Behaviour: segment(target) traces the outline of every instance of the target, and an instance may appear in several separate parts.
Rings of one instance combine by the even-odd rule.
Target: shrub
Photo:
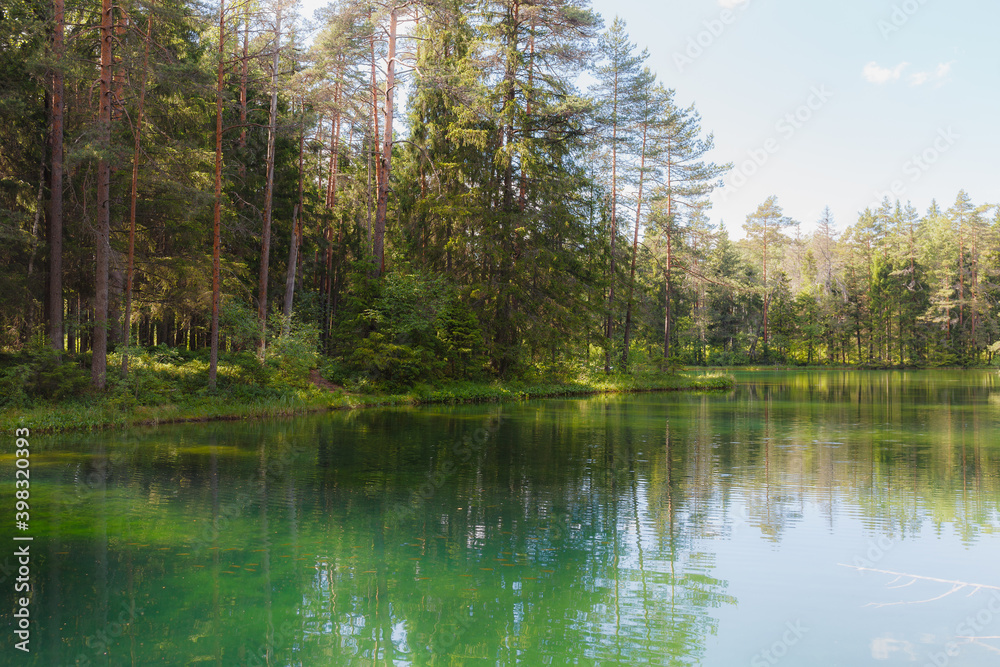
[[[82,394],[88,386],[90,378],[87,371],[68,359],[61,361],[59,356],[55,351],[45,347],[37,348],[18,355],[10,366],[0,373],[0,404],[13,407],[23,407],[29,405],[33,399],[60,400]]]
[[[266,358],[266,366],[271,371],[273,379],[284,384],[297,387],[309,386],[309,372],[318,366],[319,360],[318,348],[319,344],[319,331],[315,325],[299,322],[293,318],[289,321],[277,314],[271,317],[268,324],[270,335]]]
[[[219,323],[220,335],[228,337],[234,351],[254,350],[260,335],[257,314],[245,303],[232,298],[226,298],[221,302],[219,317]]]
[[[474,378],[482,376],[485,359],[485,347],[479,323],[472,311],[461,300],[456,291],[440,278],[413,274],[388,274],[380,281],[364,281],[359,291],[348,298],[338,324],[338,340],[352,342],[351,348],[343,347],[337,350],[340,361],[333,369],[337,380],[355,389],[397,391],[406,390],[419,381],[436,380],[446,374],[455,378]]]

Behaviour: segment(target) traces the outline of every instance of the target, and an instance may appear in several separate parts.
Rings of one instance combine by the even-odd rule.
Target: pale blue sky
[[[650,51],[649,65],[666,85],[676,89],[679,104],[695,102],[703,118],[703,128],[716,134],[715,162],[735,162],[738,168],[727,179],[727,187],[713,197],[712,221],[724,220],[733,235],[741,237],[744,218],[773,193],[788,214],[810,230],[826,205],[830,205],[840,231],[857,220],[857,213],[894,186],[923,213],[934,197],[946,208],[963,187],[977,203],[1000,203],[1000,183],[995,162],[1000,154],[1000,43],[995,35],[1000,24],[1000,2],[955,0],[841,0],[832,3],[803,0],[660,0],[594,0],[594,7],[609,24],[616,14],[626,20],[632,40]],[[678,59],[700,35],[702,53],[688,62]],[[926,152],[933,164],[919,164],[910,160]],[[801,120],[787,121],[786,114],[798,112]],[[728,4],[728,25],[720,19]],[[753,153],[762,164],[747,163]]]
[[[901,201],[911,200],[922,214],[934,197],[946,209],[964,188],[976,203],[1000,203],[1000,180],[996,165],[1000,150],[1000,43],[1000,3],[995,0],[679,0],[591,0],[608,26],[617,14],[625,20],[632,40],[650,51],[649,65],[667,86],[676,89],[678,104],[697,104],[705,130],[715,133],[714,161],[736,163],[725,188],[713,195],[712,221],[723,221],[734,237],[742,236],[741,224],[769,195],[777,195],[786,214],[801,222],[803,231],[811,230],[827,204],[831,207],[839,231],[856,222],[858,213],[895,187]],[[304,14],[326,2],[303,0]],[[913,161],[924,154],[933,164]]]

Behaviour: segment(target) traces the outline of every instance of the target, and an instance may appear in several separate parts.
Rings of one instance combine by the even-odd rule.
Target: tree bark
[[[667,227],[666,231],[667,251],[667,264],[665,272],[665,314],[662,370],[666,371],[669,367],[670,350],[670,342],[672,330],[672,239],[673,214],[672,171],[672,143],[668,138],[667,147]]]
[[[271,79],[272,87],[269,114],[269,127],[267,153],[267,174],[265,190],[261,251],[258,308],[258,314],[260,337],[258,343],[258,355],[262,360],[265,354],[266,340],[267,299],[268,286],[270,242],[273,206],[273,198],[277,112],[277,84],[280,52],[282,11],[280,7],[276,11],[275,35]]]
[[[665,271],[665,311],[662,371],[668,370],[670,365],[672,321],[672,232],[669,227],[666,235],[667,245],[667,261]],[[672,216],[668,215],[668,224],[672,225]]]
[[[97,166],[97,232],[95,253],[96,265],[95,288],[95,310],[91,382],[96,389],[104,390],[106,383],[108,324],[108,298],[110,235],[110,171],[109,154],[111,150],[111,119],[112,55],[111,51],[113,20],[111,0],[102,0],[102,18],[100,32],[101,45],[100,52],[100,103],[98,119],[98,136],[102,152]]]
[[[51,133],[51,169],[49,223],[50,262],[49,267],[49,335],[52,348],[58,353],[63,352],[63,292],[62,281],[63,227],[63,167],[64,145],[64,77],[62,69],[63,64],[65,20],[64,11],[65,0],[54,0],[54,28],[53,49],[57,63],[53,71],[52,122]]]
[[[289,332],[293,306],[296,272],[300,231],[299,216],[302,210],[304,189],[304,172],[303,168],[304,150],[304,107],[301,118],[302,126],[300,132],[300,145],[298,166],[299,172],[298,201],[293,212],[288,265],[286,275],[285,295],[283,307],[283,312],[285,320],[283,332],[286,336]]]
[[[136,221],[137,184],[139,165],[141,132],[143,120],[146,87],[153,16],[152,7],[150,7],[144,49],[144,58],[141,76],[140,93],[136,120],[130,198],[129,237],[126,282],[124,328],[125,335],[124,340],[126,348],[122,356],[122,376],[127,377],[128,373],[129,353],[128,349],[131,344],[131,329]]]
[[[628,371],[629,351],[631,340],[631,330],[632,310],[637,259],[637,248],[641,214],[646,156],[646,152],[648,125],[648,118],[643,121],[642,136],[636,217],[633,242],[629,284],[629,290],[626,308],[626,313],[624,339],[624,347],[622,355],[622,371]]]
[[[210,330],[210,362],[208,382],[209,389],[214,391],[216,387],[219,345],[219,315],[221,299],[221,211],[222,137],[223,129],[222,125],[223,107],[222,97],[224,80],[224,54],[225,32],[224,9],[225,0],[220,0],[216,101],[215,162],[214,185],[213,238],[212,301],[212,310]]]
[[[616,75],[613,92],[612,149],[612,178],[610,224],[610,251],[609,288],[607,310],[605,326],[605,373],[611,373],[611,358],[615,272],[615,257],[617,230],[617,145],[618,123],[617,113],[618,105],[618,84]]]
[[[373,234],[374,276],[379,278],[385,271],[384,244],[390,173],[391,175],[391,158],[393,142],[393,124],[396,44],[397,22],[397,9],[392,7],[390,14],[384,107],[385,122],[383,136],[383,146],[380,163],[375,219]]]
[[[766,354],[769,349],[769,318],[768,314],[769,308],[769,292],[767,282],[767,261],[768,233],[767,222],[765,218],[764,222],[763,245],[763,288],[764,292],[763,297],[763,346]]]
[[[372,119],[372,140],[370,153],[371,159],[368,172],[369,184],[367,199],[368,210],[367,229],[368,243],[367,250],[374,257],[373,222],[375,211],[375,202],[381,179],[380,138],[378,104],[378,91],[376,69],[375,38],[373,33],[370,40]],[[374,177],[374,198],[371,181]],[[371,12],[368,19],[372,19]]]

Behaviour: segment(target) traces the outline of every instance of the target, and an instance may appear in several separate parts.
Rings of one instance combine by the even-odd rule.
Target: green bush
[[[385,334],[374,332],[360,342],[347,360],[350,366],[356,371],[352,378],[357,389],[362,391],[371,390],[393,392],[402,391],[412,386],[419,380],[439,379],[444,362],[426,348],[396,344],[387,340]]]
[[[220,305],[219,322],[220,336],[228,337],[233,350],[237,352],[248,350],[254,350],[260,337],[260,332],[257,315],[246,303],[232,298],[225,298]]]
[[[403,391],[422,381],[438,380],[445,376],[462,380],[483,377],[486,358],[481,328],[477,319],[455,290],[439,277],[400,273],[386,275],[382,281],[361,281],[362,287],[348,298],[338,320],[337,340],[350,342],[350,346],[335,347],[334,352],[339,361],[332,369],[333,378],[354,390],[367,391]]]
[[[267,348],[266,365],[272,375],[272,380],[288,386],[301,387],[309,386],[310,381],[309,376],[311,370],[319,366],[319,331],[315,325],[299,322],[294,317],[288,322],[282,315],[273,315],[269,321],[270,340]]]
[[[12,407],[24,407],[30,405],[34,399],[61,400],[82,394],[89,385],[89,373],[71,360],[61,360],[56,352],[48,348],[37,348],[19,355],[9,361],[10,365],[0,372],[0,405]]]

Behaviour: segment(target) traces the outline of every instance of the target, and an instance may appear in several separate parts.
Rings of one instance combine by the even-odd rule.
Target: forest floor
[[[325,379],[316,371],[310,371],[308,383],[251,393],[221,390],[214,394],[185,388],[175,379],[166,379],[159,386],[147,379],[146,385],[102,394],[89,393],[59,400],[44,396],[0,409],[0,429],[11,433],[16,428],[28,428],[32,433],[111,429],[185,422],[272,418],[341,409],[450,403],[502,402],[543,398],[626,393],[680,391],[716,391],[733,389],[734,379],[726,374],[691,376],[680,374],[599,375],[558,382],[494,381],[419,385],[404,393],[382,394],[354,393]]]

